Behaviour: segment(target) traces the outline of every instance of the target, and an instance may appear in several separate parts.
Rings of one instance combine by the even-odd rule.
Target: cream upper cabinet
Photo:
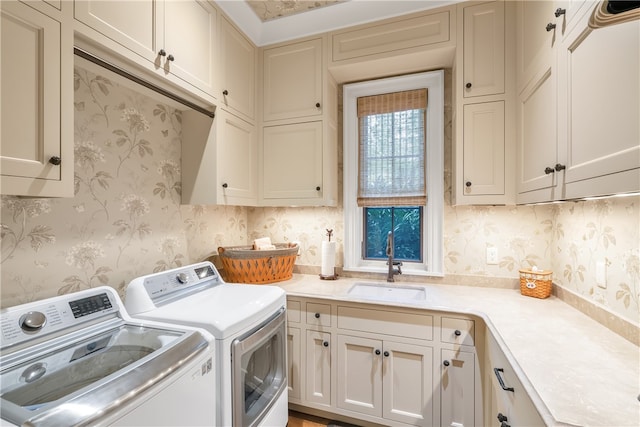
[[[164,77],[202,98],[209,100],[216,96],[215,89],[216,80],[214,62],[215,45],[217,38],[217,10],[208,1],[192,0],[177,1],[163,0],[122,1],[74,0],[76,24],[75,29],[80,38],[81,47],[100,52],[105,48],[119,55],[127,61],[135,63],[157,75]]]
[[[378,78],[383,76],[407,74],[425,71],[425,63],[430,69],[449,68],[451,64],[451,56],[456,44],[456,7],[454,5],[432,9],[426,11],[336,30],[330,34],[331,45],[329,63],[329,69],[339,83],[344,83]]]
[[[215,54],[217,35],[217,11],[209,2],[199,0],[177,1],[166,0],[164,4],[164,49],[167,55],[163,67],[164,74],[170,73],[210,95],[217,97],[215,93]]]
[[[465,7],[463,9],[463,43],[462,47],[463,53],[463,79],[464,85],[463,94],[464,98],[504,93],[505,83],[505,11],[503,2],[491,2]]]
[[[322,125],[321,121],[304,123],[266,127],[263,130],[262,154],[263,166],[262,180],[263,190],[263,198],[278,200],[287,199],[291,200],[302,199],[312,200],[322,197],[323,185],[323,167],[322,158],[323,148]]]
[[[257,50],[255,46],[222,15],[220,22],[219,36],[220,42],[219,48],[220,76],[219,93],[217,97],[221,100],[223,107],[251,122],[256,122],[256,106]]]
[[[182,177],[182,204],[255,206],[257,202],[257,170],[258,153],[255,126],[221,109],[213,120],[195,111],[183,111]]]
[[[327,36],[296,42],[261,49],[262,89],[262,137],[259,146],[260,171],[259,204],[266,206],[298,205],[303,206],[335,206],[337,202],[337,84],[328,72],[326,54]]]
[[[541,202],[640,191],[640,136],[636,120],[640,113],[639,96],[640,49],[637,35],[640,30],[639,22],[630,22],[593,30],[588,27],[588,19],[597,2],[579,1],[554,4],[550,2],[518,2],[518,85],[519,89],[517,121],[518,127],[517,181],[519,203]]]
[[[73,89],[72,26],[69,5],[60,10],[40,1],[25,3],[14,1],[4,1],[0,3],[1,21],[1,117],[0,152],[1,194],[43,197],[70,197],[74,196],[73,115]]]
[[[455,168],[452,186],[452,203],[457,205],[474,204],[511,204],[515,202],[514,167],[515,147],[515,117],[514,113],[515,89],[515,71],[513,66],[514,44],[514,2],[493,1],[464,3],[458,4],[458,40],[463,42],[457,48],[454,81],[454,94],[456,102],[456,114],[454,122],[454,150]]]
[[[263,120],[266,122],[285,119],[292,119],[304,117],[314,117],[321,118],[323,105],[323,85],[326,63],[323,59],[323,39],[314,39],[306,41],[294,43],[263,50]]]
[[[558,61],[558,114],[559,122],[558,129],[559,161],[564,167],[561,173],[564,179],[564,194],[566,198],[605,195],[615,193],[640,191],[640,22],[635,21],[592,30],[585,27],[589,13],[577,18],[579,24],[566,35],[560,46]]]
[[[558,162],[557,155],[557,103],[556,99],[557,87],[556,47],[559,42],[554,26],[559,22],[554,16],[554,2],[517,2],[517,55],[516,60],[518,95],[517,106],[517,181],[518,201],[521,201],[522,194],[535,190],[542,190],[546,194],[542,199],[553,200],[557,185],[555,166]]]
[[[163,34],[164,26],[164,0],[133,1],[135,0],[114,2],[110,1],[82,0],[74,0],[74,12],[76,20],[80,21],[104,36],[112,40],[150,62],[160,64],[159,52],[164,46]]]
[[[463,109],[463,124],[464,146],[463,150],[464,184],[470,195],[478,194],[504,196],[505,190],[505,101],[495,101],[482,103],[465,105]]]

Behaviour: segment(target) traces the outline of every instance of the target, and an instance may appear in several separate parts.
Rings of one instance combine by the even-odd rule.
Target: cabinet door
[[[323,78],[322,39],[316,39],[263,50],[263,87],[264,93],[263,116],[264,121],[305,117],[321,116],[322,112],[323,92],[322,82]]]
[[[158,53],[163,46],[164,18],[164,2],[159,0],[125,0],[116,2],[95,0],[75,0],[74,5],[75,18],[105,36],[150,62],[159,62]]]
[[[288,398],[299,400],[302,398],[301,389],[301,384],[302,374],[301,369],[302,365],[301,346],[301,332],[300,328],[292,327],[287,327],[287,366]]]
[[[215,97],[214,82],[214,59],[215,43],[217,36],[217,10],[205,1],[189,0],[182,1],[168,1],[164,3],[165,15],[164,49],[167,55],[164,65],[165,72],[169,72],[206,93]]]
[[[20,2],[4,1],[0,3],[1,19],[1,100],[0,169],[2,173],[2,194],[38,196],[73,196],[73,175],[74,163],[73,156],[72,87],[71,28],[64,29],[61,23]]]
[[[518,92],[531,83],[532,79],[540,80],[540,74],[545,74],[555,61],[553,49],[559,40],[556,36],[556,29],[546,30],[548,24],[556,24],[556,19],[554,15],[555,5],[553,1],[524,1],[517,2],[516,9],[517,52],[516,57],[516,65]]]
[[[517,58],[518,86],[519,90],[517,110],[518,129],[517,134],[517,156],[516,163],[518,194],[536,190],[547,189],[542,199],[552,200],[557,182],[554,167],[557,162],[557,75],[554,44],[554,31],[546,31],[545,26],[553,16],[553,2],[517,2]]]
[[[505,116],[504,101],[497,101],[475,104],[469,104],[464,106],[463,128],[464,138],[463,154],[464,186],[464,195],[497,195],[504,194],[505,184]]]
[[[244,37],[226,18],[222,18],[220,32],[220,66],[221,72],[219,93],[217,97],[222,100],[224,106],[231,109],[251,121],[255,120],[256,63],[256,49],[251,42]]]
[[[331,334],[329,333],[308,330],[306,340],[306,378],[305,376],[306,400],[309,402],[330,406],[331,402]]]
[[[587,28],[588,13],[583,19],[583,25],[578,25],[561,46],[558,62],[559,76],[562,80],[559,84],[559,120],[560,124],[559,145],[564,151],[560,153],[560,162],[566,166],[564,173],[567,197],[574,197],[610,194],[620,192],[640,191],[640,181],[636,173],[634,180],[622,175],[616,179],[616,173],[640,169],[640,61],[640,23],[635,21],[592,30]],[[595,177],[605,180],[601,185]]]
[[[441,349],[441,380],[440,384],[441,390],[441,409],[440,414],[441,418],[440,425],[445,426],[467,427],[475,425],[475,386],[474,382],[475,374],[475,353],[456,350]]]
[[[486,416],[492,424],[501,425],[497,420],[499,413],[507,417],[504,421],[513,426],[541,426],[545,424],[534,405],[526,390],[518,378],[499,345],[492,336],[487,335],[486,359],[487,365],[486,374],[490,376],[491,392],[491,412]]]
[[[378,340],[342,335],[338,335],[337,362],[337,407],[356,412],[379,417],[382,415],[382,342]]]
[[[224,111],[219,111],[215,120],[218,120],[218,153],[216,157],[218,164],[220,192],[219,203],[231,205],[255,205],[257,201],[257,140],[255,130],[255,126]]]
[[[383,418],[412,425],[425,426],[430,426],[434,425],[433,415],[434,411],[433,395],[435,391],[433,377],[433,348],[385,341],[383,353],[384,360],[383,365]]]
[[[266,127],[263,130],[263,153],[262,157],[263,167],[263,199],[316,199],[322,197],[323,175],[323,155],[322,122],[310,122],[305,123]]]
[[[465,98],[479,96],[504,93],[505,85],[505,23],[504,2],[499,1],[464,7],[464,30],[463,76],[465,86],[462,90]]]

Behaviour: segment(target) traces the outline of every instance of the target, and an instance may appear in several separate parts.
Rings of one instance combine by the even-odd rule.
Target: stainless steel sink
[[[422,286],[406,286],[388,285],[377,283],[361,282],[357,282],[348,290],[347,295],[354,298],[375,300],[380,301],[403,302],[420,302],[426,300],[426,289]]]

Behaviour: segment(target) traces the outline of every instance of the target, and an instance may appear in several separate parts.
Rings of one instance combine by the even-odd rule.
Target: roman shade
[[[422,206],[426,204],[425,152],[426,144],[425,134],[427,99],[427,89],[419,89],[357,98],[357,109],[359,132],[358,190],[357,203],[359,207],[392,206]]]

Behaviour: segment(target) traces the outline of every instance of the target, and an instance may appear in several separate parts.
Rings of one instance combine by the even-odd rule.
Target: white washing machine
[[[252,426],[285,427],[288,420],[288,397],[286,371],[286,294],[281,288],[274,286],[225,283],[211,262],[202,262],[195,264],[137,278],[130,282],[126,290],[125,305],[131,315],[138,318],[193,326],[205,329],[213,335],[216,341],[217,371],[219,381],[217,408],[218,426]]]
[[[215,340],[206,331],[188,327],[136,320],[129,317],[115,290],[109,287],[100,287],[0,310],[2,340],[0,356],[0,415],[4,426],[26,425],[31,426],[212,426],[216,419],[215,407],[212,403],[216,399]]]

